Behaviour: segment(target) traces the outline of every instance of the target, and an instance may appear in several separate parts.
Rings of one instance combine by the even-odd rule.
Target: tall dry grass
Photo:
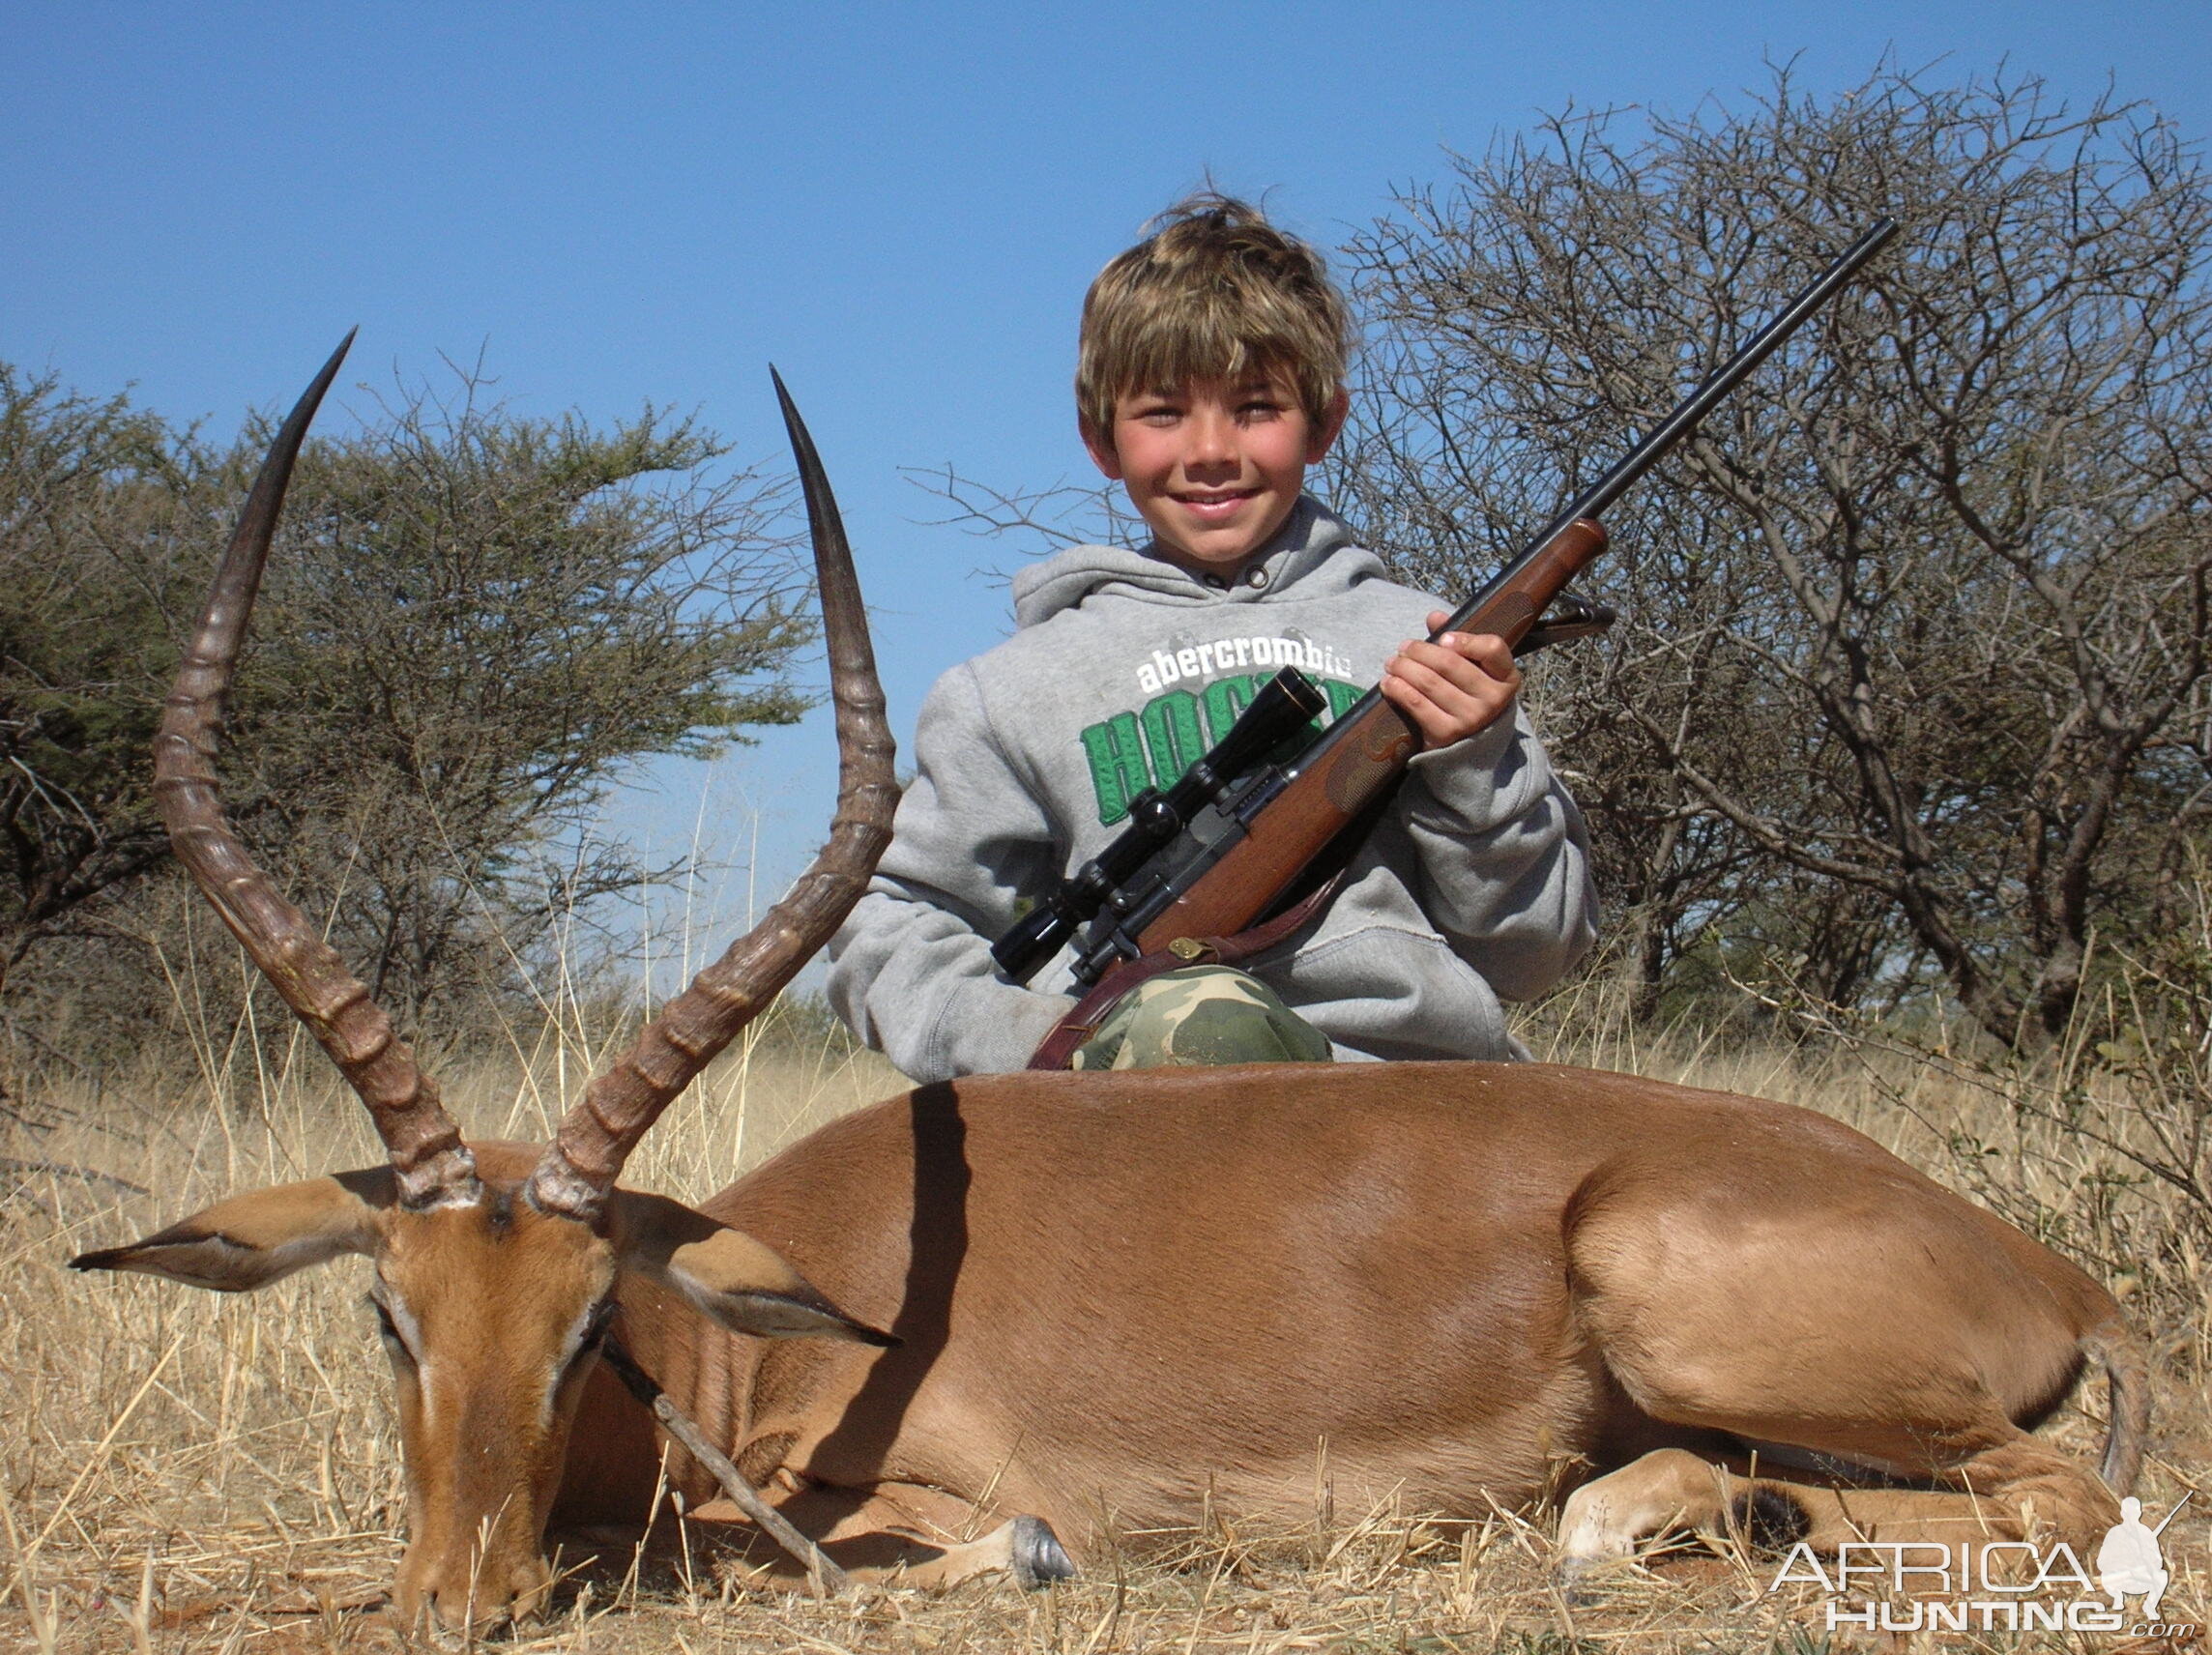
[[[133,1236],[237,1189],[381,1159],[362,1111],[309,1048],[237,1032],[145,1056],[141,1073],[33,1094],[0,1143],[0,1361],[10,1379],[0,1437],[0,1646],[146,1652],[388,1649],[398,1636],[375,1610],[402,1544],[401,1472],[383,1360],[362,1299],[365,1265],[349,1259],[236,1300],[137,1277],[76,1277],[62,1266],[73,1252]],[[1312,1524],[1293,1533],[1250,1533],[1224,1520],[1185,1536],[1150,1537],[1080,1581],[1030,1598],[981,1584],[935,1601],[895,1593],[828,1605],[758,1591],[705,1534],[672,1518],[650,1546],[579,1569],[527,1647],[577,1651],[931,1650],[1549,1651],[1651,1648],[1811,1651],[1827,1642],[1812,1599],[1763,1590],[1772,1569],[1747,1557],[1696,1557],[1626,1579],[1585,1609],[1564,1604],[1548,1583],[1543,1515],[1501,1510],[1470,1526],[1391,1509],[1338,1511],[1321,1466]],[[1842,1118],[2061,1243],[2126,1292],[2160,1351],[2162,1424],[2144,1494],[2156,1512],[2197,1487],[2212,1442],[2206,1406],[2202,1218],[2111,1145],[2159,1147],[2140,1112],[2164,1106],[2110,1064],[2036,1075],[1921,1060],[1867,1035],[1800,1045],[1640,1032],[1593,998],[1559,1008],[1528,1031],[1549,1056],[1800,1102]],[[900,1084],[879,1060],[770,1026],[715,1065],[641,1150],[631,1179],[695,1200],[825,1120]],[[443,1070],[455,1110],[476,1136],[540,1137],[606,1057],[621,1022],[564,1000],[505,1053]],[[2207,1603],[2206,1495],[2167,1541],[2179,1572],[2168,1615],[2202,1620]],[[2101,1434],[2100,1399],[2090,1398],[2052,1428],[2085,1453]],[[1996,1636],[1973,1647],[2077,1647],[2076,1640]]]

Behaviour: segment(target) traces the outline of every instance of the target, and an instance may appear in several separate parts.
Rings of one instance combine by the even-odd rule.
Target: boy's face
[[[1348,399],[1340,390],[1320,425],[1309,420],[1287,374],[1258,371],[1236,381],[1202,381],[1179,389],[1125,393],[1117,399],[1112,431],[1083,430],[1086,447],[1104,476],[1123,483],[1131,501],[1153,532],[1165,555],[1192,573],[1230,576],[1281,527],[1298,499],[1306,467],[1322,459],[1342,426]]]

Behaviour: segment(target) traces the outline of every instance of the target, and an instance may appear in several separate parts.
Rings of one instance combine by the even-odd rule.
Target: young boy
[[[1085,301],[1076,386],[1081,437],[1103,475],[1123,485],[1153,537],[1142,550],[1077,546],[1024,570],[1013,582],[1017,634],[937,682],[919,713],[915,774],[876,878],[831,946],[829,997],[851,1027],[916,1081],[1020,1068],[1073,1004],[1065,954],[1024,988],[997,973],[988,947],[1023,909],[1124,829],[1131,796],[1177,780],[1282,664],[1322,681],[1335,716],[1375,682],[1418,727],[1425,746],[1324,912],[1237,973],[1216,965],[1156,978],[1121,1002],[1074,1059],[1076,1068],[1266,1060],[1514,1058],[1499,1001],[1530,998],[1552,985],[1592,942],[1595,906],[1581,818],[1515,704],[1521,677],[1498,638],[1425,635],[1445,621],[1445,603],[1401,587],[1301,485],[1345,421],[1350,315],[1316,253],[1241,202],[1208,195],[1182,203],[1101,273]]]

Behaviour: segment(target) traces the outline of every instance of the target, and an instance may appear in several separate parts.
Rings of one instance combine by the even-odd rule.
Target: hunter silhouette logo
[[[2121,1501],[2122,1521],[2109,1529],[2099,1546],[2096,1556],[2098,1585],[2109,1594],[2113,1611],[2121,1610],[2124,1596],[2141,1596],[2139,1611],[2145,1619],[2156,1619],[2159,1603],[2169,1582],[2158,1537],[2187,1504],[2192,1495],[2187,1495],[2153,1529],[2140,1522],[2141,1502],[2131,1495]]]

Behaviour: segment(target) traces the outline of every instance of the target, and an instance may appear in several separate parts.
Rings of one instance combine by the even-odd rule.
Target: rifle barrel
[[[1543,551],[1578,521],[1593,521],[1723,400],[1791,334],[1823,305],[1899,232],[1899,222],[1886,217],[1877,219],[1820,274],[1742,345],[1589,487],[1573,499],[1431,636],[1456,630],[1491,630],[1497,625],[1496,613],[1485,615],[1494,598],[1522,578]],[[1337,717],[1298,762],[1301,769],[1321,760],[1384,699],[1375,687]],[[1527,617],[1530,624],[1541,619],[1540,608]]]
[[[1720,403],[1792,333],[1823,305],[1899,232],[1897,219],[1879,218],[1782,310],[1758,331],[1656,426],[1531,538],[1509,569],[1545,545],[1578,519],[1600,517],[1642,475]],[[1454,615],[1445,629],[1458,628],[1488,594],[1488,588]]]

